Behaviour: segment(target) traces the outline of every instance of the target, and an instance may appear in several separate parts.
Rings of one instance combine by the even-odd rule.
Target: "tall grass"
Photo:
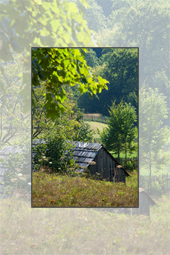
[[[126,185],[123,183],[116,183],[97,180],[88,179],[84,177],[70,177],[65,175],[53,174],[39,172],[37,173],[33,173],[32,180],[33,180],[32,187],[32,203],[33,207],[138,207],[138,184],[137,175],[134,175],[131,180],[128,180]]]
[[[16,255],[20,254],[25,255],[32,254],[36,255],[43,254],[57,254],[74,255],[81,254],[86,255],[90,254],[94,255],[97,254],[101,255],[105,254],[128,255],[169,255],[170,231],[170,202],[169,198],[170,194],[168,192],[165,196],[156,201],[157,205],[151,208],[151,216],[150,220],[145,216],[133,216],[121,214],[103,212],[102,210],[86,209],[76,209],[72,208],[62,209],[42,209],[30,208],[30,201],[25,202],[17,198],[7,199],[1,199],[0,204],[1,208],[0,215],[1,226],[0,230],[1,242],[1,254],[6,255]]]

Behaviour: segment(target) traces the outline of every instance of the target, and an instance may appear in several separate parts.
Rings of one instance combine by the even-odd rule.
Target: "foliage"
[[[163,183],[161,183],[157,181],[153,182],[152,181],[152,186],[151,195],[152,193],[155,197],[159,197],[163,195],[164,191],[164,187]]]
[[[125,41],[128,46],[138,45],[142,54],[140,57],[140,67],[141,73],[140,75],[141,79],[140,81],[142,85],[147,76],[148,82],[153,82],[152,78],[156,71],[166,70],[168,73],[168,68],[165,63],[167,63],[168,59],[168,45],[169,23],[169,11],[168,13],[169,4],[167,0],[160,1],[160,0],[155,1],[151,0],[149,3],[146,1],[141,1],[125,0],[124,3],[117,1],[113,2],[119,2],[119,7],[117,11],[113,10],[111,18],[112,22],[111,26],[116,23],[118,27],[116,35],[117,42],[122,43],[118,46],[123,46]],[[119,19],[119,24],[115,21]],[[122,37],[120,42],[120,37],[124,36]],[[114,38],[110,38],[111,41]],[[156,42],[156,48],[154,46]]]
[[[170,78],[169,65],[169,43],[170,15],[169,11],[170,5],[169,1],[165,0],[149,1],[120,0],[113,0],[112,13],[109,17],[109,21],[106,29],[102,32],[98,33],[96,37],[102,46],[113,45],[117,47],[122,47],[126,46],[130,47],[134,47],[138,46],[140,52],[139,56],[140,70],[140,75],[139,86],[142,87],[147,82],[152,89],[159,88],[161,93],[165,95],[169,94],[170,88],[169,82]],[[166,101],[169,109],[170,107],[170,101],[166,99]],[[163,120],[165,124],[169,125],[168,120]]]
[[[29,112],[31,104],[30,81],[30,69],[31,63],[30,50],[31,46],[38,47],[48,47],[49,45],[61,47],[71,47],[96,45],[92,34],[87,25],[87,23],[84,17],[84,9],[88,8],[86,0],[82,0],[74,2],[69,2],[65,0],[52,0],[48,1],[32,0],[29,1],[25,0],[19,1],[12,0],[8,1],[1,1],[0,6],[0,22],[1,26],[0,37],[0,54],[3,61],[3,65],[5,65],[7,61],[13,60],[13,51],[16,53],[26,53],[23,63],[26,71],[19,73],[21,77],[23,85],[24,85],[20,93],[23,99],[24,112]],[[0,82],[0,89],[4,92],[5,90],[2,82]]]
[[[93,131],[91,130],[89,125],[83,121],[83,115],[79,108],[78,109],[77,104],[74,99],[72,100],[72,96],[71,91],[66,91],[67,98],[63,103],[64,108],[65,106],[65,112],[58,118],[54,121],[53,122],[50,118],[46,118],[46,110],[44,107],[45,102],[45,98],[44,93],[45,95],[46,87],[42,82],[41,86],[36,88],[34,92],[36,99],[35,105],[32,109],[33,117],[33,139],[37,137],[42,138],[46,136],[46,133],[52,132],[59,133],[63,133],[65,137],[65,139],[75,141],[87,141],[91,142],[92,140],[93,135]]]
[[[25,190],[25,192],[30,192],[31,182],[30,170],[31,164],[30,165],[31,160],[28,156],[28,153],[30,156],[31,152],[31,148],[27,143],[27,146],[20,146],[19,151],[16,146],[12,148],[12,153],[10,153],[5,157],[1,159],[1,163],[6,169],[3,175],[3,179],[2,183],[3,187],[3,197],[11,197],[14,193],[15,191],[20,190]],[[10,170],[13,169],[13,171]]]
[[[87,0],[87,4],[88,3],[90,8],[86,9],[85,12],[85,18],[86,18],[89,29],[96,31],[100,31],[104,29],[106,26],[106,18],[105,16],[102,8],[96,1],[92,0]],[[106,6],[106,3],[105,4]]]
[[[20,138],[21,143],[21,133],[23,133],[23,129],[27,126],[29,126],[30,118],[29,114],[25,114],[23,108],[23,100],[20,95],[20,92],[24,87],[21,81],[20,73],[24,71],[22,63],[23,57],[24,59],[24,54],[13,54],[14,61],[8,62],[4,66],[2,60],[0,62],[0,81],[3,85],[4,92],[0,90],[0,146],[14,142],[14,137]],[[25,140],[25,136],[23,134],[23,141]],[[27,128],[27,132],[29,132],[29,128]]]
[[[59,1],[52,0],[48,2],[44,1],[42,2],[38,0],[34,1],[33,0],[29,1],[23,0],[22,2],[13,0],[1,2],[0,6],[1,12],[2,34],[2,39],[1,56],[3,60],[7,61],[13,58],[12,57],[10,50],[11,47],[12,49],[19,53],[25,50],[29,51],[32,44],[39,46],[48,46],[51,44],[60,46],[65,47],[70,45],[77,46],[77,43],[84,43],[84,45],[88,45],[91,41],[91,35],[90,31],[87,26],[87,22],[83,18],[83,12],[82,7],[87,9],[87,4],[85,0],[81,0],[77,3],[63,1],[57,0]]]
[[[112,0],[107,0],[107,2],[102,0],[96,0],[97,4],[102,7],[103,13],[104,11],[104,14],[106,17],[110,15],[108,14],[111,14],[112,5],[112,3],[113,5]]]
[[[95,75],[91,73],[90,69],[87,65],[85,58],[84,52],[86,52],[86,49],[60,48],[32,48],[32,60],[33,64],[32,68],[33,70],[32,77],[33,91],[33,95],[35,87],[39,86],[41,81],[46,81],[45,85],[47,90],[46,95],[45,93],[46,102],[44,106],[46,109],[46,117],[55,120],[55,118],[60,116],[60,114],[64,112],[65,108],[64,109],[63,103],[66,98],[66,93],[63,87],[63,85],[75,86],[75,84],[78,84],[78,89],[81,93],[88,92],[90,96],[101,92],[103,88],[107,89],[107,85],[108,81],[100,77],[95,77]],[[35,105],[35,99],[33,96],[33,106]]]
[[[156,89],[154,90],[145,86],[140,91],[141,104],[140,111],[140,115],[142,120],[143,120],[140,126],[140,131],[141,135],[139,140],[141,149],[140,151],[143,164],[149,168],[149,174],[151,177],[152,169],[155,165],[158,171],[162,168],[160,166],[164,164],[164,156],[161,150],[166,143],[169,136],[169,129],[167,126],[163,126],[163,120],[168,117],[168,111],[165,96]]]
[[[85,54],[87,65],[93,68],[94,67],[98,65],[99,63],[98,62],[99,60],[97,56],[95,51],[93,49],[95,48],[91,48],[87,50],[89,51]]]
[[[130,160],[126,162],[126,167],[129,171],[134,169],[135,168],[134,165],[131,160]]]
[[[40,173],[33,173],[32,196],[33,207],[104,207],[102,206],[111,207],[133,207],[137,206],[138,200],[138,189],[133,187],[129,187],[122,183],[114,183],[96,180],[91,179],[82,177],[73,177],[58,175],[52,175]]]
[[[125,48],[106,48],[102,50],[102,54],[99,60],[99,65],[97,65],[92,69],[95,74],[107,79],[109,81],[108,90],[104,90],[98,95],[92,99],[88,98],[87,94],[82,95],[78,100],[78,104],[80,107],[85,109],[85,112],[92,113],[100,113],[107,116],[109,115],[108,108],[112,105],[112,101],[116,100],[116,104],[119,104],[122,99],[126,101],[127,103],[131,103],[134,107],[138,109],[138,49],[136,48],[129,49]]]
[[[34,166],[36,171],[42,170],[44,166],[50,168],[51,172],[60,172],[64,173],[66,172],[68,167],[72,168],[71,167],[75,166],[72,154],[70,149],[71,145],[69,145],[65,140],[65,136],[61,133],[55,133],[55,135],[50,133],[44,137],[44,143],[40,144],[37,145],[34,149],[35,155],[33,161]],[[65,154],[68,149],[71,152],[67,155]]]
[[[101,132],[99,132],[101,137],[102,142],[106,147],[109,150],[114,152],[112,153],[117,153],[118,157],[118,162],[120,158],[120,152],[125,149],[125,160],[127,157],[127,151],[129,150],[131,153],[136,150],[136,148],[134,144],[134,140],[137,135],[137,129],[138,128],[134,127],[134,124],[137,120],[136,111],[135,113],[135,108],[129,104],[125,103],[122,101],[119,105],[115,106],[115,101],[110,108],[110,118],[108,118],[108,127],[107,127]]]
[[[0,162],[2,168],[0,172],[3,176],[2,183],[2,189],[4,192],[3,196],[11,196],[15,190],[25,187],[25,191],[30,191],[30,185],[29,185],[31,178],[30,174],[31,162],[30,156],[31,151],[30,144],[30,126],[31,118],[29,113],[24,113],[23,99],[20,94],[20,93],[24,86],[22,82],[20,74],[25,71],[22,62],[25,56],[25,53],[20,54],[16,54],[12,51],[13,57],[13,61],[8,61],[5,65],[1,59],[0,64],[0,81],[3,85],[3,89],[0,89],[0,155],[1,153]],[[6,168],[5,172],[3,174],[3,168]],[[17,151],[16,148],[19,148],[20,152]]]

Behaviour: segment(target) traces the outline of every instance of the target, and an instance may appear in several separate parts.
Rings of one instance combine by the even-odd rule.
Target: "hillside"
[[[101,130],[102,132],[103,128],[107,127],[107,124],[102,123],[100,122],[90,121],[86,121],[84,122],[89,124],[91,129],[94,130],[95,133],[94,138],[99,138],[100,137],[98,133],[97,134],[97,130],[98,128],[100,132]]]

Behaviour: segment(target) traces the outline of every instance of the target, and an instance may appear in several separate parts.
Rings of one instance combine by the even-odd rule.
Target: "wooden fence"
[[[104,123],[107,123],[106,118],[107,117],[100,115],[102,114],[84,114],[83,116],[83,120],[86,121],[92,121]]]
[[[155,176],[151,176],[151,181],[149,177],[150,176],[139,176],[139,186],[143,188],[149,193],[157,194],[155,193],[159,192],[163,192],[170,191],[170,175],[168,174],[161,174],[163,175]],[[151,186],[150,184],[151,182]]]

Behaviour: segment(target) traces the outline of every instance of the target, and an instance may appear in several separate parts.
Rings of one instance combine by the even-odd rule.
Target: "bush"
[[[130,160],[131,161],[127,161],[126,166],[127,169],[129,170],[133,170],[134,169],[134,165],[132,161]]]
[[[13,153],[9,154],[3,159],[3,158],[0,160],[2,164],[6,169],[3,175],[2,185],[3,193],[3,197],[11,197],[13,193],[17,190],[21,190],[26,193],[30,193],[31,183],[31,179],[30,172],[31,164],[29,154],[30,156],[31,152],[28,144],[24,144],[26,145],[20,147],[20,152],[15,152],[16,147],[15,146],[11,147],[13,151]]]
[[[60,134],[54,134],[54,133],[46,136],[45,141],[45,143],[37,145],[35,149],[34,148],[35,154],[33,162],[34,166],[34,170],[40,171],[38,170],[43,169],[48,169],[52,172],[59,172],[66,173],[68,168],[74,168],[75,166],[75,162],[72,155],[71,145],[67,142],[65,141],[64,137]]]

